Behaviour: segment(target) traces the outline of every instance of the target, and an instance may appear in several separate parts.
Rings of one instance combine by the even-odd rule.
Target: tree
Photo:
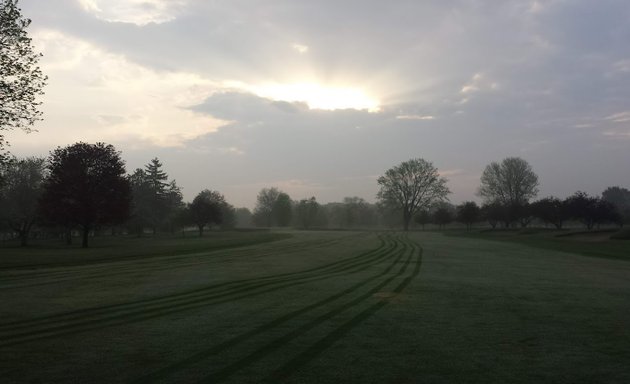
[[[495,201],[503,205],[507,209],[506,226],[516,221],[520,220],[522,226],[526,226],[531,219],[527,213],[527,205],[530,199],[536,196],[538,192],[538,177],[533,171],[530,165],[523,159],[516,157],[510,157],[504,159],[501,163],[493,162],[486,167],[481,176],[481,183],[478,193],[487,203]]]
[[[425,228],[425,225],[431,222],[431,216],[428,210],[426,209],[421,209],[416,215],[414,219],[416,223],[421,225],[423,232]]]
[[[609,187],[602,193],[602,199],[609,202],[615,206],[622,217],[623,222],[630,223],[630,190],[617,186]]]
[[[484,204],[481,208],[481,216],[491,225],[492,229],[495,229],[498,223],[505,220],[504,219],[506,216],[505,208],[500,202],[495,201]]]
[[[47,78],[37,65],[42,53],[35,53],[31,44],[31,40],[28,36],[26,29],[32,21],[23,17],[17,5],[18,0],[0,0],[0,130],[6,130],[21,129],[26,132],[30,132],[34,123],[41,119],[42,112],[37,109],[41,103],[37,101],[37,97],[42,95]],[[7,159],[3,151],[7,144],[4,136],[0,133],[0,162]]]
[[[18,233],[21,246],[26,246],[28,241],[29,234],[37,218],[38,201],[42,191],[42,183],[46,173],[45,164],[45,160],[41,158],[33,158],[19,159],[12,158],[5,166],[2,173],[4,182],[0,191],[0,215],[7,224],[10,229]]]
[[[296,211],[299,222],[303,229],[309,229],[316,221],[320,210],[320,206],[316,200],[314,196],[309,199],[304,199],[300,200],[296,207]]]
[[[377,182],[380,187],[377,197],[385,206],[402,211],[404,231],[408,231],[410,222],[414,215],[421,209],[425,209],[438,202],[444,201],[450,192],[446,185],[446,178],[440,177],[437,169],[429,162],[418,157],[402,163],[386,171],[384,175],[378,178]]]
[[[270,227],[277,225],[284,227],[288,226],[291,222],[291,218],[293,214],[293,205],[290,196],[274,187],[271,188],[264,188],[260,190],[256,199],[256,205],[253,216],[254,224],[261,227]]]
[[[139,168],[130,176],[133,198],[131,227],[139,235],[143,234],[145,227],[151,227],[154,236],[158,227],[167,228],[170,232],[174,232],[175,217],[177,213],[183,206],[183,199],[180,187],[176,184],[175,180],[168,182],[168,176],[162,169],[162,164],[157,158],[153,158],[150,163],[146,165],[144,170]]]
[[[82,244],[84,248],[88,247],[88,234],[101,225],[118,224],[124,222],[129,216],[131,196],[130,182],[125,175],[124,163],[113,146],[102,143],[90,144],[80,142],[64,148],[58,148],[51,153],[48,166],[49,174],[43,183],[44,188],[40,203],[41,210],[48,220],[65,226],[70,225],[80,226],[82,230]]]
[[[578,190],[576,193],[566,199],[565,203],[569,213],[572,218],[580,221],[585,225],[588,230],[591,230],[597,222],[598,212],[597,213],[598,199],[595,197],[590,196],[586,193]]]
[[[460,222],[466,224],[467,230],[471,229],[473,224],[479,221],[481,210],[477,204],[473,201],[468,201],[463,203],[457,207],[457,220]]]
[[[290,196],[284,192],[280,192],[277,197],[273,205],[272,211],[275,221],[279,227],[286,227],[291,223],[293,208],[292,202]]]
[[[562,229],[563,224],[570,216],[567,208],[567,204],[559,199],[554,197],[547,197],[534,202],[531,205],[532,214],[541,220],[546,224],[553,224],[558,229]]]
[[[131,232],[135,232],[140,237],[144,232],[144,228],[152,222],[151,218],[154,214],[149,203],[152,192],[151,187],[147,180],[146,174],[144,170],[137,168],[129,178],[132,197],[130,219],[127,224]]]
[[[518,203],[526,203],[538,194],[538,177],[533,171],[530,165],[523,159],[516,157],[510,157],[503,160],[501,163],[493,162],[486,167],[481,176],[481,185],[478,192],[481,197],[486,201],[498,201],[503,204],[510,205]]]
[[[203,236],[204,227],[214,224],[220,225],[223,221],[223,210],[225,205],[227,205],[223,195],[216,191],[212,191],[207,189],[200,192],[189,206],[189,215],[190,219],[198,228],[200,237]]]
[[[441,230],[447,225],[452,222],[454,217],[453,212],[452,206],[445,204],[440,204],[434,212],[433,215],[433,222],[438,225]]]
[[[237,222],[236,213],[236,209],[229,203],[225,202],[225,203],[221,205],[221,215],[222,219],[220,225],[221,229],[224,230],[232,229],[236,226]]]
[[[252,214],[250,210],[248,208],[242,207],[243,208],[238,208],[235,210],[236,224],[237,227],[250,227],[252,224]]]
[[[623,226],[623,218],[616,206],[608,201],[598,198],[597,201],[594,212],[594,220],[597,225],[604,224],[613,224]]]
[[[257,197],[257,203],[253,213],[255,225],[271,227],[275,224],[274,209],[277,199],[281,192],[275,187],[270,188],[263,188],[259,193]]]

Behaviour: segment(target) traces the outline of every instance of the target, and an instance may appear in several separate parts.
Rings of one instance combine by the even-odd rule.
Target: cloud
[[[606,117],[605,119],[616,123],[629,122],[630,122],[630,111],[623,111],[625,112],[616,113],[612,115]]]
[[[35,44],[44,54],[41,64],[43,70],[50,78],[43,101],[47,129],[41,131],[38,136],[48,144],[67,144],[69,140],[123,142],[134,145],[181,146],[186,141],[214,131],[227,122],[212,117],[195,114],[187,108],[197,104],[210,94],[221,88],[221,84],[192,73],[169,71],[157,71],[129,61],[124,55],[107,52],[89,42],[52,30],[38,30],[33,36]]]
[[[394,118],[401,120],[434,120],[435,118],[434,116],[430,115],[410,115],[404,114],[402,115],[398,115]]]
[[[485,90],[496,90],[500,87],[498,83],[487,79],[482,73],[477,73],[473,75],[472,79],[461,87],[460,93],[465,94],[469,94]]]
[[[158,24],[168,22],[174,20],[187,2],[183,0],[78,0],[79,3],[83,10],[99,19],[109,22],[114,22],[129,23],[142,26],[152,23]]]
[[[290,46],[296,51],[301,54],[304,54],[308,52],[309,51],[309,47],[307,45],[295,43]]]

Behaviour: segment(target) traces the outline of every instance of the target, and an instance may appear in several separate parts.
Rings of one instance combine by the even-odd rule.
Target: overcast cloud
[[[481,171],[491,161],[518,155],[529,161],[540,177],[542,196],[552,194],[563,197],[579,189],[596,194],[611,185],[630,186],[630,2],[623,0],[589,0],[503,1],[459,0],[427,2],[409,1],[314,1],[20,0],[23,13],[34,21],[29,29],[37,49],[45,53],[40,65],[49,78],[43,105],[45,120],[37,124],[38,134],[9,133],[15,155],[43,155],[56,146],[80,141],[106,141],[122,151],[130,172],[158,155],[168,173],[183,187],[187,200],[204,188],[220,190],[234,205],[252,207],[259,188],[277,185],[296,199],[314,195],[322,202],[341,200],[344,196],[357,195],[372,202],[377,189],[375,179],[389,167],[415,156],[432,161],[449,179],[453,202],[474,199]]]

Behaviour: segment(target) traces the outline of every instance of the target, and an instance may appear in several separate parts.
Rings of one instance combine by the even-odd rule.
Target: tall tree
[[[486,167],[483,172],[481,178],[481,184],[477,193],[488,203],[495,201],[503,205],[508,213],[506,217],[508,221],[507,225],[516,221],[521,221],[521,225],[526,225],[529,221],[528,211],[526,208],[529,200],[536,196],[538,192],[538,178],[527,161],[518,157],[508,157],[501,161],[501,163],[493,162]]]
[[[275,187],[270,188],[263,188],[259,193],[257,197],[257,203],[254,212],[254,220],[257,225],[270,227],[275,224],[274,207],[280,193],[282,193]]]
[[[30,231],[37,219],[37,215],[38,201],[42,191],[42,183],[45,176],[45,160],[41,158],[33,158],[19,159],[12,158],[3,168],[2,173],[4,181],[0,188],[0,217],[5,221],[9,228],[18,233],[20,240],[21,246],[26,246],[28,241]]]
[[[140,237],[144,232],[144,228],[151,225],[154,214],[150,204],[152,193],[152,189],[147,179],[146,173],[143,169],[137,168],[131,176],[129,176],[132,198],[130,219],[127,224],[130,231],[134,232]]]
[[[532,198],[536,196],[538,192],[538,177],[533,171],[530,165],[523,159],[516,157],[510,157],[503,160],[501,163],[493,162],[486,167],[481,176],[481,185],[478,192],[481,197],[486,201],[497,201],[503,204],[507,205],[527,203]]]
[[[5,130],[21,129],[26,132],[30,132],[34,123],[41,119],[42,112],[38,110],[40,103],[36,98],[42,94],[47,78],[37,65],[41,53],[34,52],[31,42],[26,30],[32,20],[23,17],[17,0],[0,0],[0,131]],[[6,157],[4,150],[7,144],[4,135],[0,134],[0,162],[5,161]]]
[[[408,230],[411,219],[421,209],[425,209],[440,201],[444,201],[450,192],[446,185],[447,180],[439,175],[437,168],[431,163],[423,159],[419,158],[404,162],[386,171],[377,181],[380,186],[377,196],[379,200],[389,207],[402,210],[404,231]]]
[[[227,204],[223,195],[216,191],[212,191],[207,189],[200,192],[189,205],[188,209],[190,219],[198,228],[200,237],[203,236],[204,228],[213,224],[220,225],[223,221],[223,216],[224,208]]]
[[[283,227],[289,226],[291,222],[293,209],[293,204],[291,199],[289,195],[283,192],[280,192],[277,197],[273,205],[273,215],[278,226]]]
[[[602,199],[614,205],[622,216],[625,223],[630,223],[630,190],[617,186],[609,187],[602,193]]]
[[[296,207],[297,217],[302,228],[308,229],[314,224],[317,219],[318,214],[320,209],[320,206],[316,200],[314,196],[309,199],[304,199],[300,200]]]
[[[131,191],[129,181],[125,174],[124,163],[113,146],[102,143],[90,144],[80,142],[64,148],[58,148],[51,153],[48,166],[50,172],[43,185],[44,189],[40,202],[41,211],[49,221],[65,225],[72,224],[82,227],[82,247],[88,247],[88,236],[90,231],[101,225],[119,224],[125,221],[129,215],[131,196]]]
[[[144,231],[145,227],[150,227],[155,235],[158,227],[163,227],[173,232],[174,228],[175,218],[184,205],[181,190],[174,180],[169,182],[167,173],[162,170],[162,164],[156,157],[146,165],[144,170],[139,168],[134,171],[130,178],[133,195],[132,214],[132,219],[129,223],[140,236]]]

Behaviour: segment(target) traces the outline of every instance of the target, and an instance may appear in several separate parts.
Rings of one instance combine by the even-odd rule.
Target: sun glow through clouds
[[[381,109],[379,101],[365,93],[364,91],[358,88],[329,86],[325,86],[314,83],[294,83],[292,84],[266,84],[254,87],[250,90],[259,96],[275,100],[291,102],[303,102],[307,104],[310,109],[333,110],[347,109],[366,110],[370,112],[377,112]]]

